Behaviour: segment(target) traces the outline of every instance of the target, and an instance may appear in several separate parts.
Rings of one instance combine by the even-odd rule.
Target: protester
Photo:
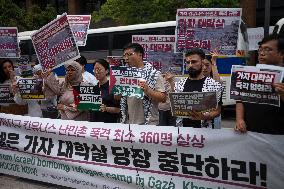
[[[218,67],[217,69],[216,61],[218,54],[216,53],[212,53],[212,55],[206,55],[204,60],[203,61],[203,75],[206,77],[210,77],[214,79],[214,80],[219,82],[222,83],[220,76],[218,72]],[[214,118],[214,128],[217,129],[221,128],[221,113],[220,115]],[[220,100],[222,101],[222,97]]]
[[[212,56],[208,55],[206,55],[204,60],[203,61],[203,75],[207,77],[211,77],[216,81],[221,82],[221,80],[220,76],[218,72],[218,69],[216,64],[216,60],[217,56],[216,54],[212,54]]]
[[[90,114],[90,121],[95,122],[116,123],[119,121],[120,106],[120,102],[114,99],[114,95],[109,93],[109,81],[107,75],[108,77],[109,71],[109,64],[106,60],[102,59],[98,59],[97,61],[96,59],[94,66],[94,70],[95,76],[98,81],[97,87],[98,86],[100,88],[102,100],[102,103],[100,111],[91,111]]]
[[[17,80],[17,78],[14,73],[14,67],[13,62],[9,59],[4,59],[0,64],[0,84],[7,84],[12,85],[13,82]],[[3,113],[8,113],[12,114],[21,115],[27,114],[27,106],[24,106],[13,103],[9,104],[3,104],[5,103],[1,104],[0,105],[0,112]]]
[[[167,74],[163,74],[163,76],[165,80],[165,87],[167,94],[167,98],[165,103],[161,102],[158,104],[159,116],[159,126],[175,126],[176,124],[176,118],[173,116],[172,115],[170,104],[169,93],[173,91],[174,87],[174,84],[172,87],[171,84],[174,83],[174,75],[173,75],[170,73],[165,73]]]
[[[17,83],[17,81],[14,81],[12,85],[13,89],[14,96],[14,100],[17,104],[22,105],[28,105],[28,114],[26,115],[33,117],[43,117],[42,114],[42,109],[40,104],[42,104],[41,102],[39,105],[39,100],[26,100],[22,99]],[[38,79],[42,79],[41,77],[41,73],[42,69],[40,65],[39,64],[35,66],[34,66],[33,70],[34,78]],[[43,86],[41,85],[40,87],[42,88]]]
[[[142,79],[145,80],[140,82],[140,86],[144,91],[145,95],[143,99],[139,99],[134,97],[123,97],[121,100],[121,107],[122,121],[123,123],[138,124],[142,124],[157,125],[159,121],[158,108],[158,102],[166,102],[166,95],[165,91],[164,80],[160,72],[155,69],[151,64],[147,63],[144,64],[143,59],[144,52],[143,48],[140,44],[134,43],[130,43],[124,47],[123,52],[123,57],[127,65],[131,67],[138,68],[142,69],[146,74],[145,74]]]
[[[95,84],[96,86],[98,82],[94,75],[90,73],[87,71],[86,70],[87,61],[85,57],[81,55],[82,56],[78,59],[74,61],[78,62],[82,67],[82,70],[83,82],[88,83],[95,86]]]
[[[68,120],[75,120],[80,121],[87,120],[88,116],[87,112],[78,110],[74,102],[74,97],[73,90],[72,86],[76,86],[82,84],[83,86],[83,80],[82,73],[82,69],[81,65],[77,62],[73,61],[74,62],[67,63],[64,65],[66,72],[65,80],[61,83],[59,83],[59,81],[51,71],[50,70],[45,80],[45,85],[46,89],[44,90],[52,90],[53,93],[59,96],[59,100],[57,105],[57,109],[59,110],[61,117],[61,119]]]
[[[284,84],[282,80],[282,83],[278,83],[273,85],[274,89],[280,96],[281,100],[280,107],[272,106],[273,105],[259,104],[239,101],[236,105],[236,125],[235,130],[239,132],[244,133],[250,131],[268,134],[284,134]],[[258,54],[258,58],[259,64],[265,64],[277,66],[283,66],[284,50],[284,38],[274,34],[263,38],[259,45]]]
[[[190,112],[190,118],[177,119],[177,126],[192,127],[198,128],[205,127],[214,128],[214,123],[213,119],[221,114],[221,91],[222,89],[221,84],[210,77],[204,77],[202,70],[203,66],[203,62],[205,58],[205,54],[201,49],[193,48],[185,54],[186,63],[189,74],[189,77],[181,80],[175,83],[175,92],[212,92],[216,91],[218,96],[218,104],[217,108],[209,112],[204,113],[193,111]]]

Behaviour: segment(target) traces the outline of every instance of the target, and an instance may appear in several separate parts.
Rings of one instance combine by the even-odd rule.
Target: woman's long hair
[[[14,71],[14,66],[12,61],[9,59],[4,59],[0,64],[0,83],[4,83],[7,79],[9,79],[7,74],[4,72],[4,67],[3,69],[4,63],[6,63],[7,62],[11,64],[13,68]]]

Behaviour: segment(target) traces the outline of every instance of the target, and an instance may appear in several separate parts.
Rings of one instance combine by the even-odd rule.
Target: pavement
[[[28,179],[12,176],[8,175],[0,174],[0,189],[69,189],[71,188],[56,185],[48,183],[36,181]]]

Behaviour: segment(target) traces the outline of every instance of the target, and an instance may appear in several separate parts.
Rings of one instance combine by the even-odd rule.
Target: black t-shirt
[[[90,121],[93,122],[98,122],[113,123],[118,123],[119,113],[117,114],[107,112],[95,111],[91,111],[90,114]],[[113,94],[109,94],[109,81],[104,84],[100,86],[98,83],[97,86],[99,86],[101,93],[102,99],[102,103],[106,105],[108,107],[120,107],[120,105],[119,101],[114,100],[114,96]]]
[[[244,106],[244,116],[248,131],[257,132],[267,134],[279,134],[283,135],[284,133],[284,102],[282,101],[281,100],[280,107],[278,107],[270,105],[251,103],[242,102]]]
[[[206,77],[203,78],[199,80],[192,80],[188,78],[185,83],[184,86],[183,92],[202,92],[203,85],[206,79]],[[188,127],[201,128],[202,127],[201,120],[192,120],[188,118],[183,118],[183,125],[184,127]],[[222,98],[221,99],[220,97],[218,105],[222,105]],[[214,126],[214,121],[212,120],[213,128]]]

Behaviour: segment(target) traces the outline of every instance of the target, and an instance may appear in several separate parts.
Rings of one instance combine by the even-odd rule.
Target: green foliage
[[[38,5],[34,5],[29,8],[28,10],[22,9],[15,4],[10,0],[0,0],[0,26],[9,27],[18,27],[18,31],[34,30],[38,29],[46,24],[52,20],[56,18],[56,12],[55,8],[50,5],[49,5],[43,9],[41,9]]]
[[[24,11],[15,4],[10,0],[0,0],[0,26],[5,27],[18,27],[18,30],[24,30],[25,28],[25,24],[23,19],[24,17]]]
[[[176,19],[176,10],[179,8],[193,8],[214,7],[218,8],[225,7],[239,7],[239,0],[109,0],[102,6],[100,11],[94,11],[92,14],[92,20],[95,24],[100,22],[106,19],[111,19],[115,21],[119,25],[139,24],[142,23],[158,22],[174,20]]]
[[[43,26],[48,23],[52,20],[56,18],[56,12],[55,8],[50,5],[48,5],[43,10],[37,5],[32,5],[26,12],[25,21],[27,29],[28,30],[33,30],[41,28]]]

